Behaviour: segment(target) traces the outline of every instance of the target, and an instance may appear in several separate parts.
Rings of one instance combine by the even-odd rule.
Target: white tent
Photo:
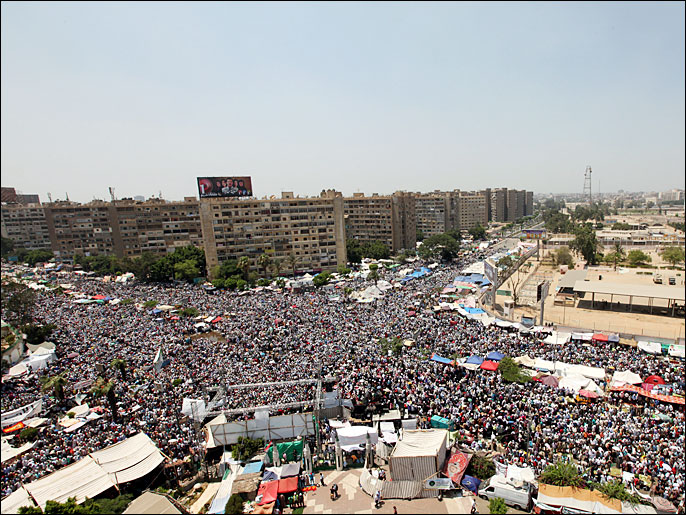
[[[582,388],[597,393],[600,395],[604,395],[602,389],[591,379],[578,375],[570,375],[561,378],[558,383],[559,388],[566,388],[572,390],[577,394]]]
[[[571,338],[571,333],[553,331],[552,333],[543,340],[544,343],[551,344],[556,344],[556,345],[568,343]]]
[[[612,377],[612,385],[616,386],[620,385],[617,383],[628,384],[640,384],[643,382],[640,376],[630,371],[616,371]]]
[[[3,437],[1,443],[1,462],[4,462],[13,458],[29,450],[35,446],[36,442],[28,442],[23,445],[19,447],[14,447],[10,445],[8,438]]]
[[[164,496],[150,491],[146,491],[137,498],[132,501],[123,513],[124,514],[181,514],[182,512],[168,499]]]
[[[535,358],[533,368],[551,371],[551,372],[555,370],[555,363],[552,361],[544,360],[540,358]]]
[[[527,355],[520,356],[514,359],[515,362],[525,367],[532,368],[534,368],[535,364],[535,360],[533,359],[527,354]]]
[[[686,357],[686,346],[682,345],[679,345],[673,344],[669,347],[668,354],[673,357],[677,357],[683,359]]]
[[[655,342],[639,341],[637,347],[647,353],[658,355],[661,354],[661,345],[659,342]]]
[[[112,481],[119,484],[135,480],[149,473],[164,461],[164,457],[155,444],[145,433],[139,433],[134,436],[99,451],[94,452],[90,455],[94,460],[109,476]]]
[[[22,485],[19,488],[7,497],[2,500],[2,513],[14,514],[18,513],[20,507],[36,507],[35,503],[27,491]]]
[[[366,426],[351,426],[336,429],[340,444],[342,449],[348,451],[361,448],[359,447],[367,442],[367,434],[369,434],[369,439],[371,444],[376,444],[378,441],[378,434],[375,428]]]
[[[49,342],[45,341],[47,342],[42,342],[41,344],[35,345],[27,343],[27,348],[29,349],[30,353],[34,353],[38,350],[42,348],[42,349],[53,350],[53,352],[56,348],[55,344],[53,342]]]

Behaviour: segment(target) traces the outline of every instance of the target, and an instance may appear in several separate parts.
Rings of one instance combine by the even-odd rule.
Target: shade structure
[[[643,382],[650,384],[666,384],[666,383],[662,377],[656,375],[652,375],[647,377],[646,377],[644,381]]]
[[[472,476],[465,475],[462,480],[461,485],[473,492],[477,493],[480,483],[481,485],[481,480]]]
[[[295,477],[290,477],[278,480],[278,494],[286,494],[291,493],[297,491],[298,487],[298,476],[293,476]]]
[[[592,340],[598,342],[608,342],[608,336],[604,334],[600,333],[597,333],[593,334]]]
[[[471,364],[480,365],[482,364],[484,360],[481,357],[477,356],[470,356],[466,361],[467,364]]]
[[[598,393],[583,389],[579,390],[579,395],[583,397],[591,399],[600,397]]]
[[[550,375],[546,375],[540,379],[540,382],[548,386],[555,387],[559,387],[559,380],[554,376]]]
[[[498,362],[487,360],[480,365],[481,369],[493,371],[497,370],[498,366]]]
[[[279,481],[271,481],[267,482],[262,482],[258,490],[257,497],[262,496],[258,504],[262,505],[270,502],[274,502],[278,496],[279,485]]]
[[[505,357],[506,356],[502,353],[495,351],[489,353],[486,357],[486,359],[494,361],[499,361]]]

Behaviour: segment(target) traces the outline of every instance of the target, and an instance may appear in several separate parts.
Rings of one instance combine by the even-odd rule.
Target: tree
[[[230,515],[242,515],[244,512],[243,506],[244,502],[240,494],[232,494],[225,506],[225,514]]]
[[[150,266],[149,276],[149,280],[153,282],[169,282],[174,275],[174,266],[169,257],[165,257],[158,260]]]
[[[33,267],[38,263],[47,262],[54,258],[53,252],[48,250],[30,250],[24,259],[24,261]]]
[[[376,286],[379,278],[379,274],[378,269],[379,268],[378,264],[372,263],[369,267],[370,272],[369,273],[367,279],[369,280],[373,280]]]
[[[574,266],[574,260],[570,252],[568,247],[564,246],[556,249],[554,258],[557,265],[566,265],[571,268],[575,267]]]
[[[318,274],[313,278],[313,283],[316,287],[320,287],[326,284],[327,284],[331,277],[331,273],[327,272],[323,272]]]
[[[106,380],[102,377],[98,377],[95,384],[90,391],[92,393],[97,397],[106,397],[108,401],[113,418],[116,422],[118,419],[118,413],[117,400],[115,390],[115,384],[114,380]]]
[[[586,223],[586,224],[579,226],[575,229],[575,238],[570,247],[581,254],[587,262],[588,265],[594,265],[597,261],[597,257],[596,255],[600,246],[596,238],[596,235],[590,223]]]
[[[486,230],[483,226],[479,225],[468,230],[469,234],[473,237],[474,240],[485,240],[486,238]]]
[[[126,360],[119,358],[114,358],[110,364],[112,368],[119,371],[121,375],[123,380],[126,381],[127,379],[127,364]]]
[[[34,427],[27,427],[20,432],[20,437],[23,442],[31,442],[35,441],[38,436],[38,429]]]
[[[244,256],[240,257],[237,264],[237,268],[242,272],[243,279],[247,281],[249,271],[250,267],[250,261],[248,257],[247,256]]]
[[[56,398],[60,403],[64,401],[65,397],[64,391],[64,387],[68,381],[65,376],[66,372],[64,372],[61,374],[50,377],[46,375],[42,376],[39,381],[41,385],[41,390],[45,392],[52,390]]]
[[[346,241],[347,258],[349,263],[360,263],[362,259],[362,250],[360,246],[359,241],[355,239],[350,239]]]
[[[632,228],[629,224],[621,222],[615,222],[611,227],[612,230],[629,230]]]
[[[539,477],[539,482],[550,485],[563,487],[566,486],[579,487],[583,488],[585,483],[576,466],[570,463],[566,463],[559,461],[557,463],[548,466]]]
[[[685,256],[684,247],[671,246],[667,247],[663,250],[661,255],[663,259],[672,265],[673,267],[682,262],[684,262]]]
[[[32,320],[32,315],[36,299],[36,292],[21,283],[10,282],[9,284],[2,286],[1,291],[3,318],[12,325],[17,326],[30,323]]]
[[[190,281],[199,276],[199,270],[197,266],[195,260],[187,260],[181,261],[174,264],[174,273],[175,279],[181,280]]]
[[[14,241],[9,238],[1,237],[1,249],[0,254],[3,258],[9,255],[13,252],[14,248]]]
[[[510,256],[504,256],[496,263],[499,268],[503,268],[505,271],[514,265],[514,261],[512,257]]]
[[[178,312],[180,315],[186,317],[193,317],[198,316],[199,312],[197,308],[193,307],[187,307],[189,308],[184,308]]]
[[[508,509],[503,499],[499,497],[496,497],[489,500],[489,513],[494,514],[503,515],[507,513]]]
[[[417,229],[416,232],[416,241],[420,242],[424,240],[425,236],[423,232],[421,230]]]
[[[495,466],[492,460],[482,456],[477,455],[473,455],[467,469],[467,474],[482,480],[485,480],[495,475]]]
[[[502,376],[504,381],[509,382],[526,383],[531,381],[531,377],[523,373],[522,373],[520,365],[515,362],[512,358],[506,356],[499,362],[498,371]]]
[[[143,307],[147,309],[151,309],[155,307],[158,303],[158,301],[154,300],[148,300],[150,301],[146,301],[143,303]]]
[[[267,274],[267,270],[269,267],[271,263],[271,258],[268,254],[264,253],[258,257],[258,266],[260,266],[261,267],[263,271],[263,275],[266,276]]]
[[[264,448],[264,441],[262,438],[252,439],[248,437],[238,437],[237,443],[233,447],[233,455],[237,461],[246,461],[255,454],[263,450]]]
[[[295,279],[296,273],[296,265],[300,262],[301,258],[298,256],[296,256],[292,251],[291,254],[286,258],[289,265],[292,269],[293,279]]]
[[[269,267],[273,277],[275,278],[279,276],[281,272],[283,264],[283,261],[280,259],[273,259]]]
[[[351,273],[351,269],[347,268],[344,264],[339,264],[337,267],[337,273],[340,275],[347,275]]]
[[[365,242],[361,247],[362,256],[367,258],[376,259],[388,259],[390,256],[390,250],[387,245],[377,240],[369,242]]]
[[[629,262],[632,266],[640,266],[644,264],[652,262],[652,257],[639,250],[631,250],[628,254],[627,258]]]
[[[398,337],[394,337],[390,340],[383,338],[379,339],[378,344],[380,345],[383,356],[387,356],[389,351],[390,351],[393,356],[399,356],[403,348],[403,341]]]
[[[354,291],[353,289],[349,287],[345,287],[344,290],[344,297],[346,301],[346,303],[349,299],[350,294]]]
[[[444,233],[445,234],[435,235],[424,240],[419,248],[418,252],[420,256],[425,259],[437,259],[440,257],[441,260],[448,262],[458,255],[460,249],[459,242],[454,238],[448,234]]]
[[[601,492],[606,497],[610,499],[615,499],[622,501],[629,502],[633,504],[639,504],[641,501],[641,497],[632,493],[626,489],[626,487],[622,480],[612,480],[604,483],[590,483],[592,488]]]
[[[615,242],[613,251],[607,254],[604,258],[606,262],[614,264],[614,269],[616,272],[617,264],[618,262],[622,262],[626,256],[624,251],[620,243]]]
[[[34,324],[26,324],[20,327],[21,332],[26,335],[26,342],[35,345],[45,342],[47,339],[57,327],[55,324],[49,324],[42,326]]]

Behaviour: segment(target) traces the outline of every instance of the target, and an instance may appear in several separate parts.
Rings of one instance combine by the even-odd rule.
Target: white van
[[[479,487],[478,493],[481,498],[489,500],[493,498],[499,497],[503,499],[506,505],[512,506],[516,509],[528,511],[531,505],[532,497],[532,488],[530,484],[526,482],[522,482],[517,486],[511,482],[507,482],[505,476],[501,475],[496,475],[485,481]]]

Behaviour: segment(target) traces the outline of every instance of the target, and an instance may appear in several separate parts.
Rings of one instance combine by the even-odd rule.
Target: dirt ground
[[[545,302],[544,317],[546,322],[551,322],[557,325],[600,331],[673,339],[685,337],[685,325],[683,316],[671,316],[671,310],[667,313],[667,301],[655,300],[652,315],[646,299],[634,298],[632,312],[629,312],[628,298],[615,295],[610,309],[610,295],[595,295],[595,307],[591,307],[590,294],[588,299],[580,299],[575,306],[554,305],[554,297],[558,283],[563,276],[559,271],[559,267],[552,267],[549,261],[538,262],[534,256],[529,260],[532,264],[528,273],[521,276],[519,288],[535,293],[535,283],[544,278],[552,282]],[[631,269],[618,266],[616,271],[610,266],[605,265],[589,267],[587,279],[595,282],[601,274],[603,281],[628,284],[654,285],[652,272],[659,270],[666,286],[668,277],[675,277],[676,286],[683,288],[686,275],[683,270],[668,270],[656,252],[647,252],[652,255],[655,268],[649,269]],[[539,324],[540,304],[532,307],[518,305],[510,319],[519,321],[522,315],[535,316]],[[498,289],[512,291],[514,276]],[[502,307],[509,296],[497,295],[496,304]],[[537,278],[531,280],[528,286],[523,286],[524,281],[535,273]],[[519,301],[525,305],[526,298]],[[608,301],[605,306],[601,301]]]

